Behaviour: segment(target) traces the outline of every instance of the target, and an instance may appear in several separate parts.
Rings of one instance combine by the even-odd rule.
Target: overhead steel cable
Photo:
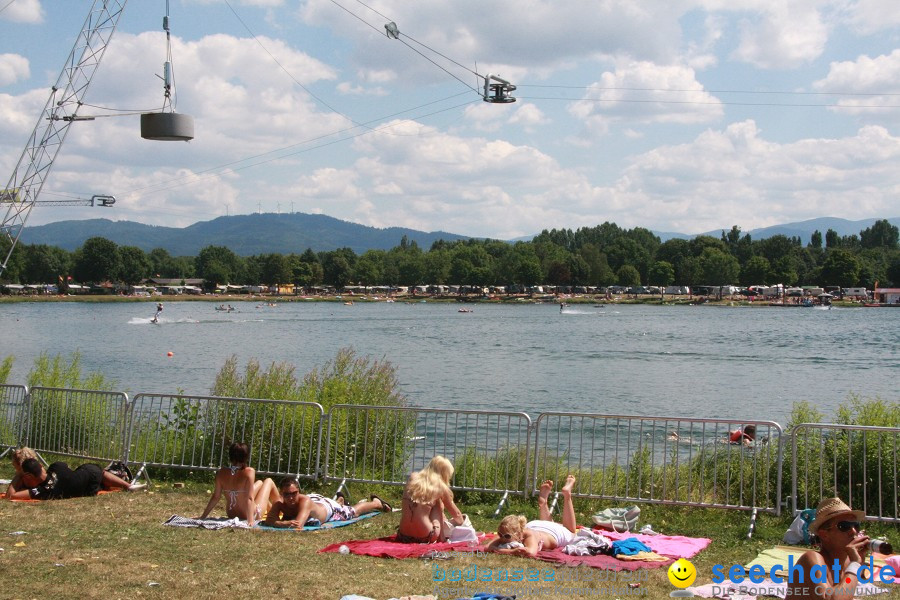
[[[266,53],[281,70],[289,76],[294,83],[302,89],[320,104],[332,112],[344,118],[358,126],[361,126],[355,120],[337,109],[321,98],[295,78],[291,72],[287,70],[281,62],[272,54],[235,10],[232,6],[229,0],[224,0],[231,12],[246,30],[253,39]]]
[[[806,108],[813,107],[844,109],[877,109],[900,108],[900,105],[852,105],[830,104],[798,103],[756,102],[745,102],[718,100],[712,101],[671,100],[659,99],[604,98],[582,98],[535,96],[520,96],[519,99],[538,100],[550,100],[574,102],[616,103],[655,104],[692,105],[706,105],[717,106],[721,105],[740,106],[754,106],[791,108],[798,107]]]
[[[900,92],[826,92],[771,90],[735,90],[663,88],[637,87],[613,86],[585,86],[541,84],[517,84],[519,88],[546,88],[612,91],[640,91],[686,93],[713,93],[775,95],[788,95],[851,96],[900,96]]]
[[[395,39],[402,43],[411,50],[415,52],[452,77],[474,92],[479,93],[479,90],[463,80],[423,53],[406,42],[398,35]],[[439,52],[403,32],[402,37],[407,38],[441,57],[479,77],[484,78],[484,76]],[[380,28],[373,25],[357,14],[345,7],[335,0],[329,0],[335,5],[377,32],[380,36],[383,32]],[[355,0],[360,4],[371,10],[383,18],[393,21],[388,17],[359,0]]]

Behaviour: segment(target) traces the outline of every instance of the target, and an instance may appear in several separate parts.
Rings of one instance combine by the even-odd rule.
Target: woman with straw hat
[[[868,550],[869,538],[861,530],[861,523],[865,518],[865,511],[853,510],[838,497],[823,499],[816,508],[816,517],[809,527],[810,533],[818,536],[820,549],[804,552],[797,564],[799,568],[789,574],[787,596],[799,600],[849,600],[853,598],[859,579],[859,572]]]

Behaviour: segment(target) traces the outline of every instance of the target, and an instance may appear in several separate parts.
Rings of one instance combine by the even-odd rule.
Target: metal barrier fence
[[[312,479],[317,478],[323,413],[322,406],[316,403],[239,398],[150,394],[141,393],[135,397],[130,417],[126,462],[139,464],[143,467],[152,466],[199,470],[215,470],[228,464],[228,446],[235,441],[247,443],[251,449],[251,467],[261,474],[290,475]]]
[[[127,433],[126,415],[128,406],[128,397],[126,393],[56,388],[34,387],[29,392],[23,427],[25,443],[36,451],[103,461],[123,460]]]
[[[898,471],[898,456],[900,452],[900,428],[879,427],[813,423],[801,423],[791,430],[791,448],[792,508],[795,513],[807,507],[815,507],[822,498],[838,496],[855,509],[866,511],[868,520],[900,522]]]
[[[0,384],[0,457],[17,445],[28,445],[39,452],[103,461],[121,460],[147,466],[213,471],[227,463],[227,446],[233,441],[244,441],[251,446],[251,464],[259,473],[332,481],[403,485],[411,471],[422,468],[434,455],[443,454],[455,464],[454,489],[528,496],[536,493],[541,479],[562,480],[571,469],[580,474],[573,496],[620,501],[742,509],[781,514],[781,495],[790,495],[793,512],[816,505],[822,497],[839,496],[855,508],[865,509],[869,520],[900,522],[900,428],[807,423],[796,426],[785,445],[780,424],[758,420],[753,442],[730,442],[730,435],[747,423],[736,420],[543,412],[534,423],[525,413],[336,404],[326,416],[318,403],[252,399],[139,393],[131,404],[124,393]],[[791,489],[782,493],[783,452],[791,452]]]
[[[12,449],[19,445],[24,444],[24,435],[22,429],[25,420],[28,392],[27,386],[0,384],[0,459]]]
[[[576,469],[581,473],[572,496],[633,502],[686,505],[762,511],[780,514],[781,469],[782,465],[781,428],[776,422],[755,420],[755,440],[730,442],[731,434],[747,425],[747,421],[565,413],[543,413],[537,418],[533,452],[532,493],[538,491],[538,482],[548,478],[560,483],[571,470]]]
[[[530,444],[531,420],[526,413],[430,409],[426,408],[348,405],[334,405],[329,412],[322,473],[325,480],[404,485],[411,471],[422,469],[434,455],[442,455],[451,460],[455,468],[453,489],[517,494],[524,495],[527,490],[528,449]]]

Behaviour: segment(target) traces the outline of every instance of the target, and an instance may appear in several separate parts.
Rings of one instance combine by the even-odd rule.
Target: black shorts
[[[83,464],[74,470],[72,482],[69,492],[73,497],[84,496],[94,496],[102,489],[103,469],[94,464]]]

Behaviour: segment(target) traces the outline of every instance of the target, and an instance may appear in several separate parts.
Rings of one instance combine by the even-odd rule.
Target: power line
[[[725,93],[729,94],[790,95],[845,96],[862,96],[867,97],[876,96],[900,96],[900,93],[880,92],[825,92],[770,90],[734,90],[698,89],[659,88],[604,86],[589,86],[549,85],[533,84],[516,84],[520,88],[546,88],[588,90],[613,91],[638,91],[684,93]]]
[[[266,47],[258,38],[242,18],[238,14],[232,6],[229,0],[224,1],[233,14],[254,40],[269,56],[281,70],[289,76],[293,82],[318,102],[329,110],[338,115],[357,125],[360,125],[351,118],[335,108],[318,96],[294,77]]]
[[[458,81],[471,90],[479,94],[478,90],[467,83],[435,61],[407,43],[398,36],[395,38],[411,50],[415,52]],[[480,77],[484,77],[474,71],[421,42],[418,41],[404,32],[402,37],[411,39],[414,42],[458,66]],[[381,35],[381,30],[364,19],[335,0],[329,0],[335,5],[377,32]],[[371,10],[383,18],[390,20],[389,18],[360,0],[355,0],[360,4]]]
[[[852,105],[830,104],[798,103],[756,102],[744,102],[717,100],[713,101],[667,100],[662,99],[592,98],[549,97],[540,96],[517,96],[521,99],[532,100],[549,100],[574,102],[615,103],[651,104],[694,105],[703,105],[718,106],[722,105],[739,106],[757,106],[762,107],[807,108],[814,107],[818,108],[853,109],[887,109],[900,108],[900,105]]]

